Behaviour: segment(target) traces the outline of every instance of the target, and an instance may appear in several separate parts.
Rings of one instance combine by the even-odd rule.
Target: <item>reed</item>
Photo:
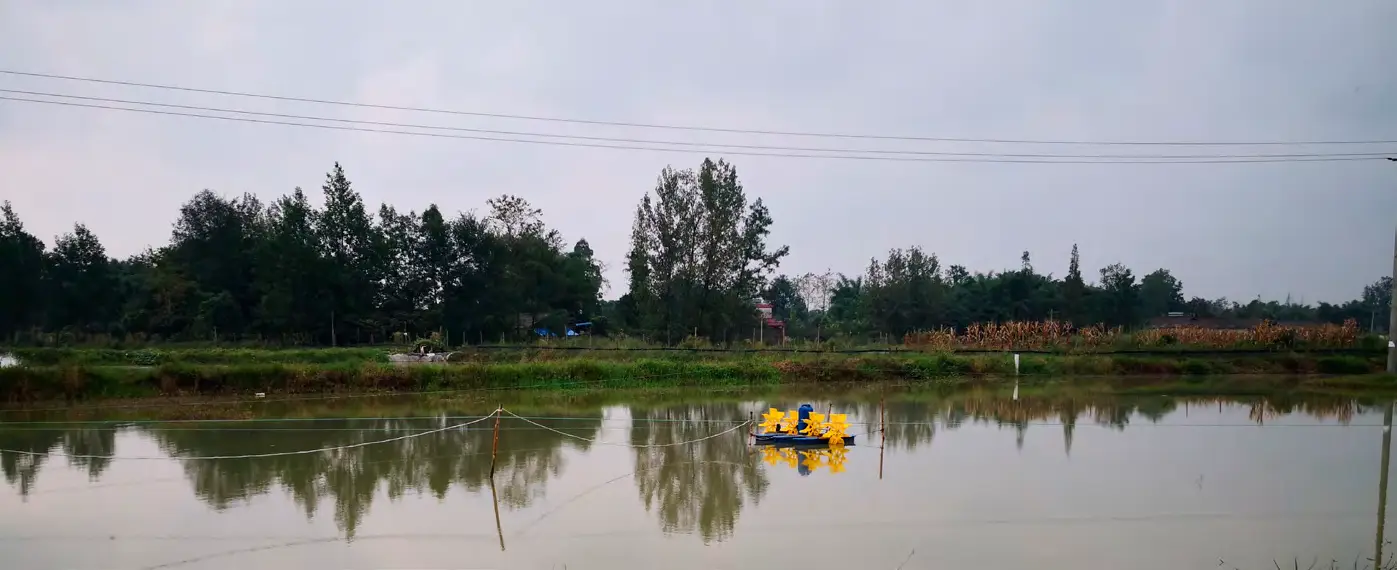
[[[1266,321],[1248,329],[1220,329],[1192,326],[1184,326],[1126,332],[1123,328],[1109,328],[1099,325],[1077,327],[1067,322],[1050,320],[1037,322],[1015,321],[1000,323],[973,324],[963,329],[948,328],[910,333],[904,337],[904,345],[915,349],[941,351],[974,350],[1042,350],[1072,352],[1097,352],[1109,349],[1160,349],[1165,348],[1215,350],[1246,349],[1355,349],[1364,347],[1364,339],[1355,320],[1351,319],[1340,325],[1322,324],[1307,326],[1286,326]]]

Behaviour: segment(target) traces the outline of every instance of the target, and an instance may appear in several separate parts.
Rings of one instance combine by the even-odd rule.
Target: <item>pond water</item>
[[[772,568],[804,563],[836,568],[1273,568],[1273,562],[1368,567],[1384,529],[1379,514],[1386,403],[1339,398],[1233,398],[1118,397],[1066,392],[990,392],[934,393],[893,389],[783,388],[765,391],[665,391],[543,394],[318,400],[125,408],[52,413],[0,411],[0,467],[8,484],[0,488],[0,560],[13,569],[569,568]],[[751,445],[743,428],[720,435],[772,406],[792,410],[802,403],[849,414],[857,442],[842,452],[784,452]],[[493,420],[405,439],[488,415],[497,405],[533,420],[502,419],[494,485],[489,484]],[[254,458],[192,459],[323,449],[315,453]],[[886,410],[886,444],[879,435],[880,409]]]

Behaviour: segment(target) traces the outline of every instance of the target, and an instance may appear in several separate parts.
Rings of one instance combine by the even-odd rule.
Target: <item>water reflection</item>
[[[881,413],[886,414],[886,448],[893,452],[912,452],[932,446],[939,430],[954,431],[974,424],[1010,427],[1021,450],[1029,430],[1059,430],[1069,458],[1079,422],[1121,431],[1138,422],[1159,422],[1167,416],[1189,424],[1225,416],[1232,421],[1243,415],[1261,426],[1297,417],[1348,425],[1356,415],[1378,409],[1374,404],[1339,397],[1274,398],[1120,397],[1064,392],[1025,393],[1016,400],[996,391],[949,393],[890,392],[880,413],[880,392],[744,393],[706,400],[671,396],[668,401],[625,404],[607,413],[601,400],[576,398],[534,421],[576,437],[505,419],[494,482],[499,505],[506,511],[529,508],[543,498],[550,482],[564,476],[569,460],[594,448],[591,438],[631,447],[634,492],[664,534],[694,534],[707,544],[731,539],[745,508],[758,506],[771,489],[771,470],[794,468],[802,474],[844,471],[845,455],[755,450],[737,433],[682,445],[750,419],[750,410],[791,409],[804,402],[849,413],[861,448],[875,448],[884,441],[878,434]],[[380,493],[393,502],[411,492],[444,499],[453,487],[481,494],[490,483],[491,423],[384,444],[303,455],[227,460],[178,459],[191,492],[213,510],[229,510],[250,498],[285,491],[308,519],[330,508],[338,530],[353,539]],[[116,443],[118,433],[152,443],[171,457],[220,456],[338,447],[391,438],[459,423],[465,412],[447,402],[434,407],[435,417],[322,419],[317,421],[209,422],[147,424],[83,424],[79,427],[12,423],[0,424],[0,448],[30,452],[36,455],[0,454],[0,470],[19,496],[32,494],[39,474],[58,455],[123,455]],[[111,459],[72,459],[68,465],[97,482],[111,465]]]
[[[6,429],[5,424],[0,424],[0,448],[28,452],[29,454],[0,453],[0,470],[9,484],[15,486],[22,496],[27,496],[33,488],[38,474],[55,449],[65,456],[109,456],[115,453],[115,431],[111,429],[91,428],[39,429]],[[86,470],[89,479],[96,481],[111,463],[108,459],[85,457],[73,457],[68,460],[70,466]]]
[[[309,518],[314,516],[324,498],[333,501],[335,523],[351,538],[381,486],[394,501],[408,492],[429,493],[441,500],[453,484],[475,493],[488,484],[492,433],[490,426],[477,425],[459,430],[442,432],[398,442],[304,455],[232,460],[182,460],[184,470],[197,495],[215,509],[224,509],[236,501],[263,494],[278,486],[287,491]],[[220,456],[264,453],[268,450],[300,450],[352,445],[450,426],[455,420],[440,419],[435,421],[405,420],[370,421],[368,428],[362,420],[318,421],[313,428],[269,427],[262,431],[238,432],[236,436],[216,430],[180,428],[142,428],[171,456]],[[495,479],[500,501],[508,508],[524,508],[541,493],[547,479],[562,474],[564,444],[585,450],[589,442],[544,430],[510,431],[508,444],[500,448]],[[566,422],[567,431],[593,438],[600,424],[599,416]]]
[[[770,485],[766,475],[759,467],[757,457],[749,452],[746,439],[738,436],[716,437],[690,444],[674,445],[699,438],[714,425],[733,425],[748,419],[748,413],[735,403],[722,404],[701,404],[660,409],[632,409],[633,424],[631,442],[634,447],[635,482],[641,499],[647,511],[656,510],[663,530],[667,533],[697,533],[705,542],[725,539],[731,535],[744,503],[758,504]]]

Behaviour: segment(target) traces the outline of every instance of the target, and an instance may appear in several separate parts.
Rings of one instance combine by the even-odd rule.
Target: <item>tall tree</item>
[[[1370,315],[1376,315],[1376,318],[1369,317],[1374,330],[1387,331],[1389,322],[1386,317],[1389,313],[1393,298],[1393,277],[1387,275],[1374,283],[1364,287],[1361,297],[1361,302],[1369,311]]]
[[[290,194],[275,201],[267,212],[267,231],[258,251],[256,288],[260,297],[254,312],[259,332],[285,342],[329,342],[329,312],[333,307],[322,291],[327,284],[325,274],[329,269],[318,232],[319,214],[299,187]]]
[[[1105,267],[1100,270],[1101,282],[1100,310],[1105,324],[1116,326],[1129,326],[1137,323],[1140,294],[1140,288],[1131,270],[1118,263],[1114,263]]]
[[[1150,273],[1141,279],[1140,286],[1140,298],[1142,314],[1145,318],[1160,316],[1172,311],[1182,311],[1185,307],[1182,283],[1177,279],[1166,269],[1161,268]]]
[[[424,257],[421,250],[421,223],[414,211],[400,215],[393,207],[383,204],[378,212],[378,225],[375,229],[377,270],[382,277],[377,290],[378,298],[376,304],[379,325],[385,328],[380,334],[387,336],[388,332],[420,327],[417,332],[436,329],[437,323],[435,316],[436,305],[428,299],[428,282],[437,271],[433,263]]]
[[[590,319],[597,314],[600,301],[600,293],[604,283],[601,264],[595,259],[595,255],[586,239],[579,239],[563,261],[564,282],[566,287],[562,300],[566,303],[566,309],[581,319]]]
[[[784,275],[779,275],[763,290],[761,296],[764,300],[772,305],[773,317],[787,322],[806,317],[807,307],[797,288],[796,283]]]
[[[785,246],[769,250],[766,241],[773,221],[761,198],[749,203],[735,168],[724,161],[705,160],[696,171],[665,168],[658,177],[653,201],[648,193],[642,200],[633,227],[632,250],[627,260],[632,282],[627,305],[643,313],[639,319],[653,326],[652,332],[669,340],[678,340],[693,331],[711,338],[728,338],[755,324],[753,301],[788,250]]]
[[[181,207],[179,217],[175,223],[171,244],[167,253],[182,275],[194,284],[199,310],[196,320],[202,332],[222,331],[237,334],[245,329],[258,302],[258,298],[253,279],[257,250],[262,238],[262,206],[254,196],[246,195],[241,199],[226,199],[205,189]]]
[[[379,284],[377,280],[379,268],[372,224],[361,197],[352,187],[341,166],[336,162],[322,187],[325,198],[324,212],[317,218],[317,233],[326,261],[327,293],[330,303],[331,344],[339,344],[339,336],[354,330],[353,337],[362,337],[359,333],[364,327],[375,328],[373,318],[373,304]]]
[[[834,274],[827,269],[824,273],[806,273],[795,280],[795,284],[798,294],[811,315],[815,331],[815,337],[818,342],[822,337],[822,330],[828,315],[831,298],[831,293],[835,282]]]
[[[1086,324],[1087,313],[1085,300],[1087,292],[1087,287],[1081,273],[1078,246],[1074,243],[1072,248],[1068,273],[1062,284],[1062,292],[1064,308],[1064,315],[1068,321],[1078,325]]]
[[[109,258],[97,237],[85,225],[77,224],[72,232],[58,237],[54,248],[48,257],[45,287],[50,296],[49,326],[55,329],[85,329],[94,333],[110,324],[114,311],[113,295],[117,289]]]
[[[4,276],[0,281],[0,338],[8,339],[21,330],[39,325],[42,317],[43,298],[44,246],[42,241],[25,231],[23,224],[7,200],[0,204],[0,275]]]
[[[435,203],[422,212],[417,232],[414,268],[423,288],[422,294],[425,306],[432,310],[438,310],[445,301],[444,296],[449,272],[453,263],[457,262],[455,249],[451,237],[451,228]]]
[[[651,330],[655,311],[654,298],[654,284],[651,273],[653,264],[650,258],[650,252],[654,246],[651,242],[654,232],[649,226],[651,206],[650,197],[647,193],[636,209],[633,220],[630,247],[627,254],[625,271],[628,276],[628,289],[618,302],[617,310],[623,327],[643,333]]]

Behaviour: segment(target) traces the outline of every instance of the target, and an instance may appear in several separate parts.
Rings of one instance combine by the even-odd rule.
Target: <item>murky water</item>
[[[893,390],[886,393],[886,446],[878,433],[881,390],[785,389],[759,393],[650,391],[639,393],[489,396],[490,400],[407,398],[180,406],[55,414],[0,412],[0,448],[38,454],[0,453],[0,559],[6,569],[555,568],[771,568],[800,564],[839,568],[1219,568],[1273,568],[1273,560],[1368,565],[1381,529],[1378,515],[1385,404],[1339,399],[1118,398],[1066,393],[967,393],[944,395]],[[805,402],[850,413],[857,444],[843,452],[782,452],[749,445],[743,429],[695,443],[681,443],[726,431],[771,406],[789,410]],[[493,421],[392,442],[300,455],[218,460],[187,457],[277,453],[369,443],[454,425],[491,413],[497,403],[556,432],[508,416],[502,420],[494,485],[489,476]]]

